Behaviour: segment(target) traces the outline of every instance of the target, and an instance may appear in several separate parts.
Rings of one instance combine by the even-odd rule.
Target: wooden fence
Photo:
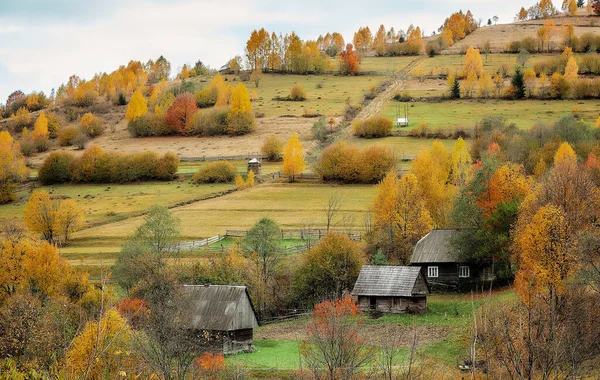
[[[325,229],[281,229],[281,239],[310,239],[319,240],[325,236],[329,232],[333,232],[348,235],[353,240],[358,241],[362,241],[362,231],[350,230],[331,229],[328,231]],[[248,231],[244,230],[226,230],[226,235],[232,237],[244,237]]]
[[[210,245],[218,242],[224,239],[227,236],[221,235],[217,235],[212,237],[200,240],[196,240],[181,242],[175,246],[172,250],[177,252],[197,249],[210,246]]]
[[[267,157],[259,153],[248,153],[244,155],[223,156],[219,156],[209,157],[205,156],[197,157],[181,157],[179,158],[181,162],[192,162],[215,161],[228,161],[245,160],[255,158],[261,160]]]

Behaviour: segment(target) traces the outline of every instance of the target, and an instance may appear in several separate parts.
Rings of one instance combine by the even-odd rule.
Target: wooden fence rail
[[[261,160],[267,157],[259,153],[255,152],[253,153],[248,153],[243,155],[221,156],[217,156],[209,157],[205,156],[195,157],[179,157],[181,162],[192,162],[215,161],[228,161],[243,160],[255,158]]]

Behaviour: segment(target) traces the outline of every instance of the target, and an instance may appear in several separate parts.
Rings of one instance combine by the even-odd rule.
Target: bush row
[[[396,161],[392,151],[386,148],[374,146],[361,150],[357,147],[342,142],[327,147],[323,152],[315,168],[318,174],[326,181],[338,181],[346,183],[378,183],[389,171],[395,167]]]
[[[44,185],[70,182],[81,183],[120,183],[153,180],[169,180],[173,178],[178,169],[179,161],[178,157],[172,153],[167,153],[162,156],[155,152],[149,152],[129,154],[115,153],[104,153],[99,146],[91,146],[79,157],[75,157],[71,152],[53,152],[45,159],[38,172],[39,181]]]

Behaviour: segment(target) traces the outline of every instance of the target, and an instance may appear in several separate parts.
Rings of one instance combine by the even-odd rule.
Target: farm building
[[[197,336],[206,331],[211,335],[210,348],[214,351],[229,354],[253,350],[253,330],[258,324],[253,305],[246,287],[242,286],[210,285],[185,285],[183,289],[184,309],[183,318],[187,327]]]
[[[361,311],[376,310],[385,313],[416,313],[425,311],[427,307],[426,297],[429,293],[429,287],[419,268],[403,266],[390,266],[364,265],[361,270],[352,292],[353,296],[358,297],[358,303]]]
[[[258,159],[254,158],[250,160],[249,159],[247,169],[247,173],[250,173],[250,171],[253,171],[255,175],[260,175],[261,173],[261,163]]]
[[[411,266],[420,267],[423,275],[432,289],[457,289],[471,284],[476,277],[474,270],[468,263],[460,263],[450,244],[450,240],[459,231],[454,229],[437,229],[431,231],[418,241],[414,248],[410,263]]]

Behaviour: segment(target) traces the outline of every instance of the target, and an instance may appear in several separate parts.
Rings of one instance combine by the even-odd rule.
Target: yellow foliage
[[[571,56],[572,58],[572,48],[570,47],[565,47],[565,48],[562,53],[562,56],[565,56],[570,58]]]
[[[249,94],[248,90],[244,84],[239,83],[232,92],[231,97],[231,111],[238,114],[247,113],[252,111],[252,105]]]
[[[571,56],[568,60],[565,70],[565,72],[564,77],[571,83],[573,83],[577,81],[578,77],[578,66],[576,62],[575,57]]]
[[[126,119],[129,123],[135,121],[145,115],[148,111],[147,103],[142,93],[141,89],[137,89],[133,94],[127,108],[126,115]]]
[[[246,183],[245,182],[246,187],[250,187],[254,186],[255,182],[255,176],[254,171],[251,170],[248,174],[247,178]]]
[[[554,165],[557,166],[564,164],[572,165],[577,163],[577,157],[575,152],[567,142],[563,142],[559,147],[559,148],[555,154],[554,159]]]
[[[0,133],[0,204],[7,203],[15,199],[16,183],[23,181],[27,177],[28,173],[24,158],[21,152],[19,144],[14,142],[8,131],[4,131]]]
[[[600,118],[599,116],[597,120],[596,118],[595,126],[600,128]]]
[[[478,78],[483,72],[483,65],[479,50],[469,46],[466,52],[465,59],[465,64],[463,69],[464,75],[468,77],[470,73],[474,73]]]
[[[525,174],[524,169],[521,165],[511,164],[505,164],[497,169],[492,175],[487,186],[485,191],[481,193],[476,203],[483,212],[484,217],[487,218],[495,212],[498,204],[507,202],[527,195],[530,189],[530,183]]]
[[[300,174],[304,171],[305,167],[304,151],[302,145],[297,134],[293,134],[289,139],[284,149],[283,168],[283,174],[290,177],[292,182],[295,180],[295,176]]]
[[[237,189],[240,190],[244,189],[245,187],[245,183],[241,175],[237,174],[235,178],[235,184]]]
[[[7,131],[1,131],[0,134],[0,144],[11,144],[13,143],[13,139],[9,132]]]
[[[11,116],[14,120],[14,121],[17,125],[22,126],[29,125],[31,121],[31,119],[30,112],[24,107],[20,107],[15,114]]]
[[[43,139],[44,138],[48,138],[49,134],[48,129],[48,120],[44,112],[41,112],[34,124],[34,129],[31,137],[32,137],[33,140]]]
[[[455,144],[451,156],[451,172],[452,182],[456,185],[460,186],[464,185],[467,181],[468,175],[469,174],[472,160],[467,148],[465,141],[460,137]]]
[[[71,376],[78,378],[87,373],[87,377],[92,379],[111,378],[118,378],[120,371],[135,377],[136,369],[136,359],[133,354],[132,349],[133,332],[127,323],[115,309],[109,309],[98,322],[94,321],[88,323],[83,330],[73,341],[67,354],[67,369]]]
[[[223,78],[220,74],[216,74],[211,81],[208,87],[217,91],[217,99],[215,107],[223,107],[228,105],[231,93],[230,89],[225,83]]]
[[[34,192],[25,206],[24,213],[25,224],[30,231],[42,235],[44,239],[50,243],[64,242],[69,240],[71,234],[81,228],[83,224],[83,212],[74,200],[70,199],[53,201],[45,190]]]

